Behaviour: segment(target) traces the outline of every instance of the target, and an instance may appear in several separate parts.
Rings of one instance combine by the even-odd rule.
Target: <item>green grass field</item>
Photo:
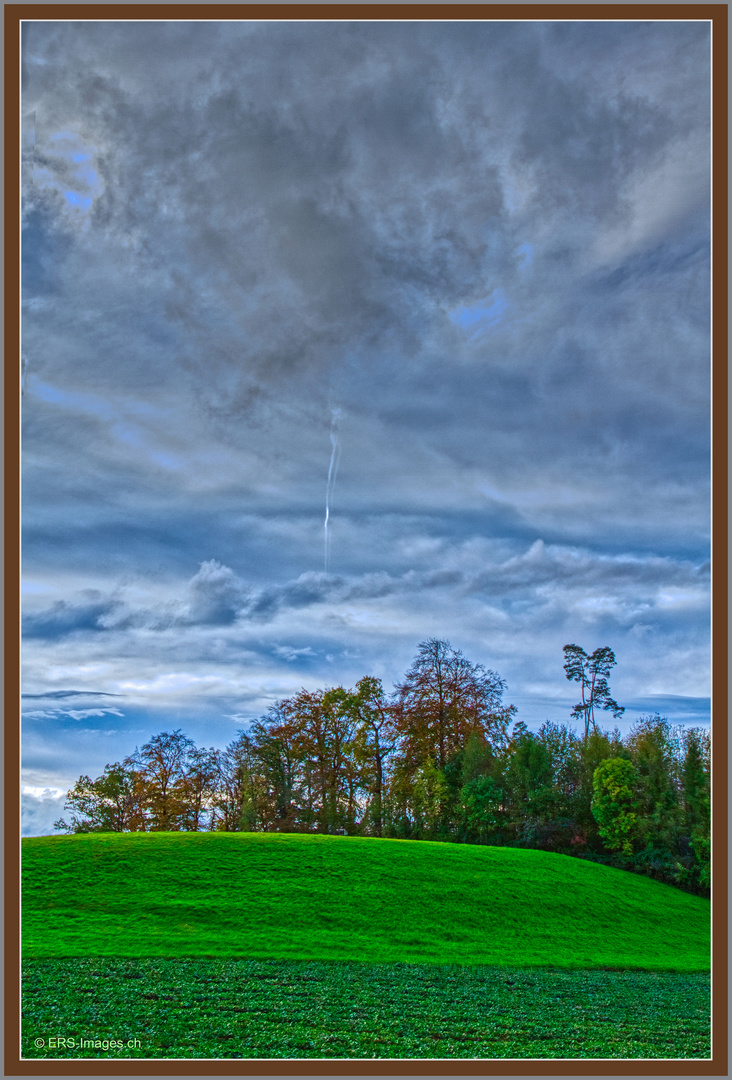
[[[149,833],[145,834],[98,834],[27,839],[23,843],[23,945],[25,958],[117,957],[202,957],[423,963],[597,969],[701,971],[709,969],[710,902],[636,875],[550,853],[516,849],[361,838],[245,833]]]
[[[38,837],[23,841],[23,1058],[503,1058],[708,1058],[710,1054],[710,903],[630,873],[538,851],[375,839],[273,834],[152,834]]]

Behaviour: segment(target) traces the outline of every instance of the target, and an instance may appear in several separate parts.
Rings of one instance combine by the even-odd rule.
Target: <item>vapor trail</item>
[[[330,439],[332,448],[327,481],[324,532],[324,570],[328,574],[330,561],[329,536],[328,530],[330,511],[330,504],[335,485],[340,457],[340,449],[338,424],[342,411],[338,408],[333,408],[331,412]]]

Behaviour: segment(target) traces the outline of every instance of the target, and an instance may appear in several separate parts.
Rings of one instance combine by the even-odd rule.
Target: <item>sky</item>
[[[66,791],[81,774],[96,776],[159,732],[180,728],[199,745],[223,747],[281,697],[375,675],[390,692],[427,638],[440,638],[506,679],[504,700],[533,731],[546,720],[569,724],[579,688],[564,677],[562,646],[612,647],[618,661],[610,680],[625,732],[640,716],[658,712],[675,725],[709,724],[709,414],[710,408],[709,25],[701,21],[445,22],[336,21],[27,21],[23,49],[23,834],[51,834]]]

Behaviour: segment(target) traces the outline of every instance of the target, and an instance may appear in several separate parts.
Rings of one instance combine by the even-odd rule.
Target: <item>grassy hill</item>
[[[639,876],[560,855],[516,849],[375,839],[281,834],[153,833],[45,837],[23,840],[23,941],[25,958],[142,957],[385,962],[597,969],[607,968],[686,972],[707,970],[710,960],[710,902]]]

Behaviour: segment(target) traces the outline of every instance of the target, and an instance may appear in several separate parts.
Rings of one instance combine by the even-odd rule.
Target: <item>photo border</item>
[[[4,5],[5,113],[6,166],[5,175],[5,680],[4,800],[5,820],[5,1076],[116,1076],[149,1074],[165,1076],[338,1075],[435,1075],[576,1076],[581,1075],[726,1076],[728,1067],[728,887],[728,673],[728,369],[728,202],[728,4],[619,3],[467,4],[431,3],[319,4],[305,3],[244,4],[166,3],[138,4],[21,3]],[[368,21],[639,21],[710,21],[712,33],[712,392],[711,396],[713,604],[712,609],[712,912],[714,960],[712,971],[712,1058],[703,1059],[22,1059],[20,1051],[20,724],[15,722],[20,705],[20,398],[16,362],[20,352],[20,164],[16,157],[20,143],[20,32],[23,21],[90,21],[169,20]]]

